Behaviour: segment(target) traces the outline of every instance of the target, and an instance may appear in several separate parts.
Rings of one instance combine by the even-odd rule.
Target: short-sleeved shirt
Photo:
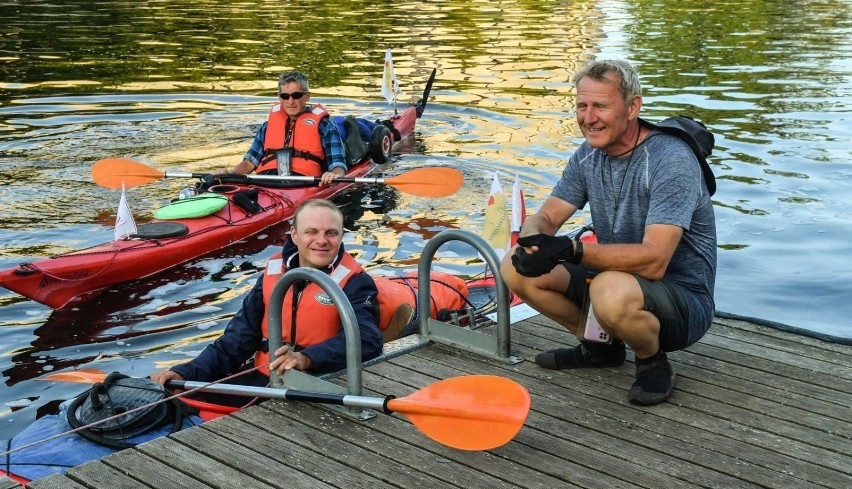
[[[664,274],[664,278],[681,286],[689,292],[690,323],[711,324],[715,308],[713,296],[717,263],[717,246],[714,210],[696,157],[689,147],[679,139],[653,129],[628,157],[614,158],[584,142],[571,157],[551,196],[567,202],[581,209],[588,203],[598,242],[631,244],[642,243],[646,226],[654,224],[677,225],[685,231]]]

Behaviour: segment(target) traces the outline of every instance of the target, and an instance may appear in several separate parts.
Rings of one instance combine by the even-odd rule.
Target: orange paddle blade
[[[109,375],[100,370],[94,369],[81,369],[73,371],[61,372],[48,375],[46,377],[34,379],[40,381],[68,382],[85,383],[93,383],[101,382]]]
[[[118,189],[122,188],[123,185],[128,188],[146,184],[159,180],[165,177],[165,173],[157,170],[146,165],[132,160],[117,158],[108,158],[97,161],[92,167],[92,177],[96,184],[103,187]]]
[[[458,191],[464,180],[462,173],[457,169],[445,167],[429,167],[412,170],[396,176],[383,179],[385,183],[407,193],[423,197],[446,197],[452,195]]]
[[[530,396],[527,390],[517,382],[498,376],[472,375],[443,380],[430,385],[406,397],[390,400],[387,405],[389,410],[401,413],[426,435],[436,441],[454,448],[465,450],[489,450],[506,444],[519,432],[527,417],[530,406]]]

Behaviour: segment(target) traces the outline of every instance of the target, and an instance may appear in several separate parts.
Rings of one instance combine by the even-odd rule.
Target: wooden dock
[[[440,379],[469,374],[490,374],[508,377],[523,384],[532,394],[532,408],[525,426],[511,443],[488,452],[465,452],[444,447],[427,438],[400,415],[381,415],[363,422],[343,417],[313,404],[273,401],[104,458],[28,484],[33,488],[347,488],[417,487],[432,488],[696,488],[852,488],[852,347],[825,342],[740,321],[717,319],[709,334],[689,349],[669,354],[678,376],[675,391],[669,402],[649,407],[632,406],[625,397],[633,379],[632,351],[628,350],[628,362],[619,368],[560,371],[543,370],[530,361],[538,351],[576,343],[572,336],[540,315],[512,326],[513,353],[527,360],[514,366],[436,344],[364,369],[364,394],[405,396]]]

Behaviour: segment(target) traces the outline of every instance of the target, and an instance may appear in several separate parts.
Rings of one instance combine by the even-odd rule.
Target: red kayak
[[[221,196],[220,201],[228,200],[221,209],[207,216],[152,221],[139,226],[138,231],[128,239],[119,240],[37,261],[0,271],[0,285],[21,295],[56,309],[67,307],[92,299],[108,288],[121,283],[144,278],[256,236],[292,217],[298,204],[312,198],[330,198],[342,192],[391,157],[393,144],[413,134],[416,120],[422,113],[435,75],[434,70],[421,99],[390,118],[393,127],[379,126],[372,136],[370,154],[360,163],[353,166],[342,183],[320,187],[312,182],[280,182],[261,180],[262,176],[215,175],[216,184],[206,189],[205,196]],[[250,206],[235,196],[244,195],[249,190]],[[148,182],[169,175],[163,173]],[[177,176],[206,176],[181,174]],[[114,160],[125,163],[129,160]]]

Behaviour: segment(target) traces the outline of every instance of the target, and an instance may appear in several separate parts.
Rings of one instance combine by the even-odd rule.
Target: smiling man
[[[276,360],[267,366],[269,356],[267,351],[268,327],[266,311],[274,286],[285,272],[301,267],[310,267],[328,273],[342,289],[352,306],[360,331],[362,360],[367,360],[379,355],[382,348],[382,336],[378,326],[377,288],[373,280],[343,248],[343,215],[332,202],[322,199],[305,201],[296,210],[290,236],[280,253],[269,259],[265,272],[245,298],[242,307],[230,322],[221,337],[207,347],[192,361],[151,376],[153,380],[163,384],[172,379],[211,382],[237,372],[251,359],[258,370],[239,378],[238,383],[261,386],[268,383],[269,369],[275,369],[279,374],[290,368],[318,373],[340,370],[346,367],[345,337],[336,308],[316,284],[297,283],[289,288],[284,298],[282,321],[282,334],[285,345],[275,352]]]
[[[585,141],[571,157],[558,183],[537,213],[526,220],[514,251],[505,257],[500,270],[509,287],[534,308],[584,339],[575,348],[559,348],[538,354],[534,362],[546,369],[562,369],[621,366],[625,359],[625,343],[635,351],[636,380],[627,394],[631,403],[645,405],[660,403],[671,396],[675,375],[665,353],[685,348],[700,339],[710,327],[714,311],[713,293],[716,269],[716,234],[714,214],[709,191],[701,172],[704,156],[695,152],[685,138],[674,137],[638,117],[643,102],[638,75],[629,62],[604,60],[592,62],[575,75],[576,97],[576,119]],[[586,244],[555,234],[568,219],[588,202],[598,243]],[[596,323],[615,341],[608,343],[594,341],[579,330],[588,320]],[[593,275],[588,292],[585,280]],[[590,309],[591,318],[580,314]]]
[[[246,174],[252,173],[288,175],[293,174],[321,177],[321,184],[327,185],[337,178],[345,175],[347,168],[344,145],[337,126],[332,120],[325,108],[321,104],[308,105],[311,96],[307,77],[301,72],[294,71],[281,74],[278,84],[279,103],[273,106],[266,121],[260,127],[250,148],[241,161],[229,173]]]

